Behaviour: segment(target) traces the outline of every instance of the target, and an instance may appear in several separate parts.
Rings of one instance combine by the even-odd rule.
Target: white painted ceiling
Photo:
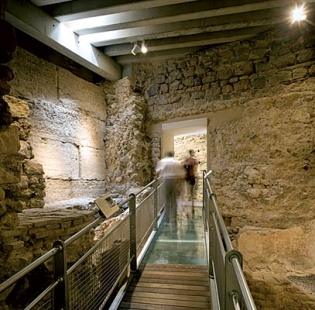
[[[292,10],[300,0],[191,0],[143,0],[139,1],[123,0],[77,0],[73,1],[57,0],[8,0],[5,17],[13,26],[90,70],[109,80],[116,80],[122,77],[122,66],[127,66],[135,62],[148,62],[168,58],[175,58],[207,48],[235,41],[244,40],[258,35],[276,26],[292,27],[289,17]],[[146,44],[149,51],[145,54],[132,55],[131,50],[136,41],[140,46],[143,40]],[[305,8],[310,12],[315,10],[315,0],[304,0]]]

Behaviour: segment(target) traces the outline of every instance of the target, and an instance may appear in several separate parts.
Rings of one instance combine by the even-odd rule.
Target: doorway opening
[[[163,157],[167,151],[174,151],[174,157],[183,163],[189,156],[189,150],[194,150],[198,163],[195,196],[196,201],[202,201],[202,174],[203,170],[207,170],[207,118],[202,118],[198,119],[188,120],[183,121],[171,122],[162,124],[162,130],[161,153]]]

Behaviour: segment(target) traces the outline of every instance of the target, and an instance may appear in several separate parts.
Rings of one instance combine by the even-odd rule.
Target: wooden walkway
[[[209,280],[208,275],[208,270],[207,266],[191,265],[176,265],[144,264],[139,267],[141,274],[140,278],[133,280],[118,309],[122,309],[171,310],[211,309]]]

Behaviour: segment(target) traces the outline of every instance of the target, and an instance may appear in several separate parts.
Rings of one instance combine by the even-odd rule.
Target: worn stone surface
[[[13,118],[27,118],[29,115],[29,107],[26,101],[7,95],[5,96],[3,96],[3,98],[9,106],[11,114]]]
[[[107,114],[105,140],[106,154],[105,152],[106,175],[106,188],[116,196],[123,196],[132,186],[143,186],[151,181],[152,167],[150,157],[151,148],[150,141],[146,134],[146,120],[147,106],[143,97],[134,92],[133,80],[125,78],[113,84],[104,84],[104,90],[106,94],[107,108]]]
[[[246,229],[250,226],[272,229],[288,229],[293,226],[302,227],[314,219],[315,185],[314,181],[315,171],[315,135],[314,48],[314,27],[306,25],[301,31],[293,27],[289,33],[279,29],[248,41],[237,42],[211,49],[176,60],[170,60],[160,63],[136,64],[134,68],[136,86],[142,89],[148,101],[148,119],[152,126],[151,136],[159,137],[159,130],[153,131],[164,122],[200,117],[208,117],[208,142],[207,166],[214,171],[210,178],[224,218],[228,220],[231,229]],[[257,255],[253,259],[252,264],[260,262],[258,270],[247,270],[247,277],[252,280],[251,285],[254,296],[258,303],[259,309],[314,309],[313,297],[308,294],[299,299],[301,288],[278,273],[274,274],[272,264],[282,260],[280,252],[273,253],[274,263],[268,260],[269,254],[267,239],[271,248],[283,246],[277,241],[278,235],[274,239],[270,234],[266,239],[266,249],[259,254],[268,261],[260,261]],[[296,257],[304,250],[305,255],[301,255],[300,270],[309,266],[307,259],[312,262],[312,247],[296,238],[286,238],[286,250],[296,249]],[[254,246],[260,246],[256,239],[245,239],[255,254]],[[294,267],[286,265],[289,269]],[[288,291],[291,296],[287,298]]]
[[[263,229],[248,227],[241,229],[237,238],[237,246],[239,251],[243,254],[244,262],[244,269],[249,279],[249,283],[250,287],[254,293],[253,296],[258,306],[269,309],[311,309],[315,307],[315,287],[313,282],[308,280],[315,276],[314,260],[315,252],[314,242],[315,234],[315,221],[314,220],[302,225],[286,229]]]
[[[201,116],[207,116],[209,125],[208,146],[211,152],[208,156],[208,167],[214,171],[212,179],[223,213],[232,219],[232,225],[237,226],[252,225],[283,228],[288,227],[294,223],[303,222],[314,218],[314,133],[314,79],[308,72],[314,63],[314,48],[309,47],[315,39],[313,29],[306,27],[303,32],[293,31],[288,35],[282,36],[281,29],[252,40],[234,43],[209,50],[178,60],[170,60],[162,63],[140,64],[135,65],[136,86],[142,87],[148,101],[148,118],[153,125],[158,124],[167,120]],[[168,91],[163,93],[159,90],[163,84],[169,85]],[[187,79],[193,78],[195,83],[188,83]],[[300,71],[304,74],[292,74]],[[154,95],[151,90],[153,86],[155,90]],[[235,86],[246,81],[242,86]],[[283,46],[291,47],[283,50]]]
[[[17,124],[20,130],[20,139],[27,141],[28,145],[23,147],[23,154],[27,153],[33,160],[43,166],[43,175],[46,184],[45,193],[35,194],[36,197],[43,197],[44,203],[51,204],[72,199],[74,197],[98,197],[105,193],[105,151],[104,142],[106,111],[104,94],[101,87],[87,82],[58,67],[43,60],[37,58],[19,47],[15,58],[10,63],[16,75],[15,79],[11,82],[12,89],[7,101],[15,103],[14,107],[16,111],[24,109],[25,114],[29,108],[29,116],[18,119]],[[39,187],[42,188],[42,180],[38,180]],[[36,198],[33,204],[39,206]]]
[[[6,130],[0,131],[0,154],[10,154],[12,155],[17,154],[20,148],[20,143],[18,133],[18,128],[15,126],[11,126]]]

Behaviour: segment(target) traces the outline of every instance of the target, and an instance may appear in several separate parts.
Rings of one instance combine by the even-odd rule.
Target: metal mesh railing
[[[154,200],[154,192],[153,192],[147,197],[146,197],[144,201],[138,206],[136,214],[137,218],[136,219],[136,224],[137,238],[136,242],[137,246],[137,255],[138,257],[154,228],[155,218],[155,214],[154,209],[155,211]]]
[[[19,305],[19,309],[58,310],[70,310],[102,309],[106,307],[122,284],[136,271],[139,252],[143,249],[152,232],[157,226],[158,218],[164,206],[165,196],[158,191],[164,188],[163,184],[158,186],[158,181],[154,180],[140,191],[119,204],[120,207],[128,205],[129,208],[119,220],[89,249],[69,268],[67,256],[70,248],[83,243],[90,234],[91,230],[103,223],[105,220],[102,216],[65,241],[57,240],[52,249],[25,268],[4,282],[0,284],[0,294],[9,295],[16,287],[17,282],[21,281],[37,268],[48,264],[53,270],[47,286],[40,285],[41,289],[33,299],[24,305]],[[137,196],[146,189],[151,193],[136,205]]]
[[[108,299],[113,288],[117,286],[127,275],[129,263],[130,234],[129,225],[129,217],[127,217],[114,228],[110,233],[105,235],[96,245],[69,270],[68,275],[69,301],[69,309],[83,310],[90,309],[99,309]]]

